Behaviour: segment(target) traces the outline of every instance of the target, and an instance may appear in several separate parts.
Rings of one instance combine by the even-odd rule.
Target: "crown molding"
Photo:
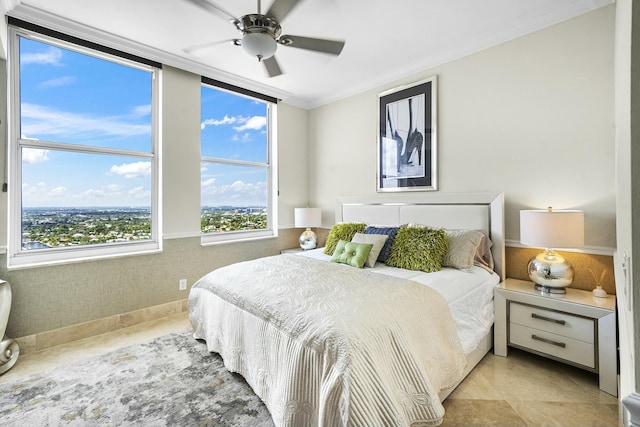
[[[13,10],[17,6],[21,4],[21,0],[0,0],[0,10],[5,16],[9,11]]]

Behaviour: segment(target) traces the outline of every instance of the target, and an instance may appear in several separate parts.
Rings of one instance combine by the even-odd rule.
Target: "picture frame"
[[[437,181],[437,75],[412,84],[394,88],[379,94],[377,152],[377,192],[414,191],[434,191],[438,190]]]

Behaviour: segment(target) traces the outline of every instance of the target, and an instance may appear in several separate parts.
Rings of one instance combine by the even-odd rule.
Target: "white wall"
[[[312,110],[309,117],[310,147],[310,202],[323,208],[323,222],[332,223],[336,197],[376,193],[377,93],[438,74],[439,192],[504,191],[506,203],[506,239],[519,240],[519,210],[525,208],[575,208],[585,210],[585,239],[588,246],[611,248],[615,247],[615,210],[613,96],[613,58],[615,6],[611,5],[546,29],[424,72]]]

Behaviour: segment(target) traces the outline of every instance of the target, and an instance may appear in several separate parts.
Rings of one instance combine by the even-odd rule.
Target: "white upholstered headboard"
[[[418,223],[438,228],[483,230],[493,242],[492,251],[495,265],[494,269],[501,279],[505,279],[504,193],[433,193],[413,194],[340,197],[338,201],[335,217],[336,223],[356,221],[380,225],[399,225],[409,223]]]

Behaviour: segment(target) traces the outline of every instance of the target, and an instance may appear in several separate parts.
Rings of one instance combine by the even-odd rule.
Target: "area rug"
[[[162,336],[150,342],[128,347],[28,377],[17,382],[0,385],[0,426],[181,426],[241,426],[274,427],[267,409],[241,376],[227,372],[219,355],[208,352],[204,343],[193,339],[190,331]]]

